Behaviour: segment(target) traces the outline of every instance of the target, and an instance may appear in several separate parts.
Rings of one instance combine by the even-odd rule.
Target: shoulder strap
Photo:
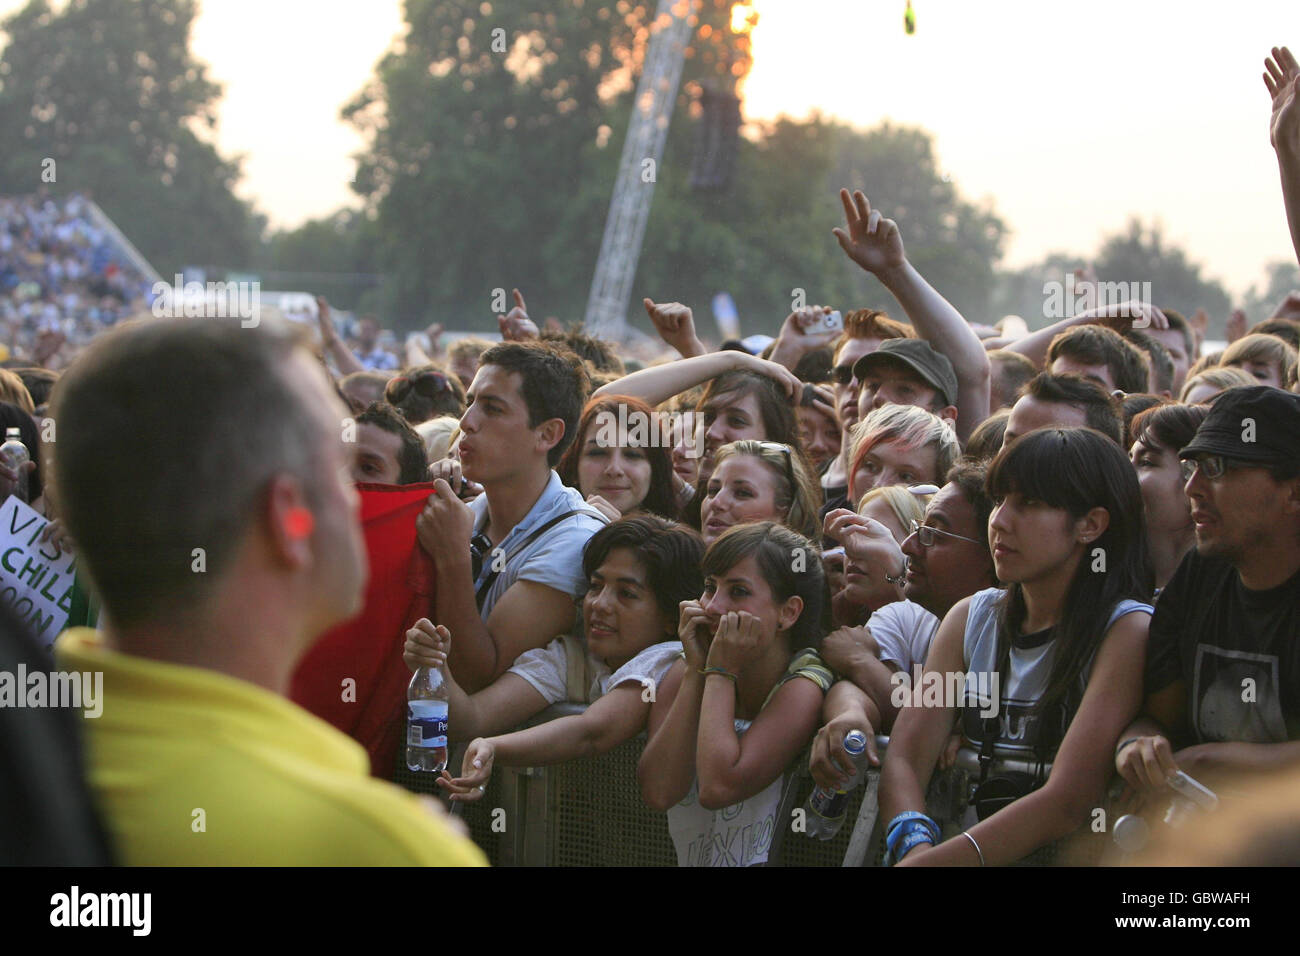
[[[585,514],[597,518],[607,525],[609,519],[604,515],[592,509],[581,508],[565,512],[551,519],[532,531],[500,564],[504,567],[545,532],[561,521],[578,514]],[[501,572],[495,567],[476,591],[476,604],[481,612],[487,593]]]
[[[572,634],[565,634],[561,636],[566,656],[566,697],[568,701],[576,703],[589,703],[589,695],[591,684],[586,649],[580,640]]]

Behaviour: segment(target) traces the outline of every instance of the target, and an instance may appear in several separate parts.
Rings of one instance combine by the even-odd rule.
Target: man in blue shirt
[[[450,664],[464,690],[472,693],[499,677],[523,651],[542,646],[574,625],[575,599],[586,589],[580,562],[585,544],[605,520],[585,503],[579,491],[563,486],[553,468],[575,433],[589,380],[580,360],[566,349],[534,342],[503,342],[484,352],[467,397],[468,407],[461,419],[460,459],[464,478],[481,484],[485,493],[467,506],[441,477],[417,523],[420,542],[433,557],[437,571],[436,602],[438,619],[453,635]]]

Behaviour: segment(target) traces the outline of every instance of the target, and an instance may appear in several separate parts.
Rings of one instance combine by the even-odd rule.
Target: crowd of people
[[[49,479],[32,499],[83,569],[100,617],[76,619],[55,645],[60,668],[105,674],[103,717],[86,722],[88,798],[77,819],[103,821],[103,856],[130,864],[482,863],[483,855],[440,810],[393,785],[411,670],[440,667],[449,689],[448,735],[464,758],[438,779],[451,802],[480,800],[496,767],[541,766],[600,754],[644,733],[634,787],[651,810],[663,811],[681,866],[757,865],[768,861],[784,779],[801,759],[821,787],[845,789],[858,767],[877,767],[886,861],[901,866],[1017,863],[1089,826],[1097,807],[1160,818],[1180,772],[1231,800],[1300,765],[1300,322],[1280,313],[1206,356],[1193,323],[1154,302],[1108,303],[1017,338],[974,327],[910,263],[898,224],[858,192],[841,191],[845,222],[832,232],[847,257],[889,289],[901,311],[845,310],[839,327],[821,305],[792,310],[761,355],[736,342],[710,352],[685,304],[644,300],[648,316],[673,357],[645,363],[578,329],[537,328],[519,292],[495,342],[409,343],[404,368],[382,368],[371,327],[357,351],[338,334],[322,299],[319,342],[289,324],[149,318],[102,333],[47,387],[59,441],[31,445]],[[1267,61],[1273,139],[1300,258],[1300,67],[1284,48]],[[927,816],[927,786],[965,750],[979,761],[960,821]],[[45,242],[42,221],[75,246],[79,228],[28,212],[13,241]],[[86,282],[53,247],[25,267]],[[580,714],[517,728],[562,701],[587,705]],[[44,398],[3,380],[29,418]],[[363,730],[338,704],[381,714]],[[868,740],[859,764],[844,745],[852,730]],[[18,473],[0,465],[0,492],[15,489]]]

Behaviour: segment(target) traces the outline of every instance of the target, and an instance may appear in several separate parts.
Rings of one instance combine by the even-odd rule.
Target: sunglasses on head
[[[423,371],[411,376],[398,376],[391,381],[386,389],[392,402],[401,402],[413,389],[419,394],[427,398],[434,398],[448,388],[448,381],[446,376],[439,372],[433,371]]]
[[[755,443],[765,450],[770,450],[782,452],[785,456],[786,474],[792,491],[797,488],[792,463],[793,452],[789,445],[782,443],[770,441],[759,441]]]

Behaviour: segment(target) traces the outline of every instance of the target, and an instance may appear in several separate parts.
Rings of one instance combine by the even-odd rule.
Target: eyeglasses
[[[910,523],[910,533],[916,535],[921,546],[928,549],[936,543],[935,535],[942,535],[977,544],[982,545],[978,540],[948,532],[931,526],[922,525],[913,519]]]
[[[404,376],[399,376],[390,381],[387,387],[387,394],[391,402],[401,402],[413,388],[418,394],[428,398],[434,398],[449,387],[447,377],[441,373],[434,371],[422,371],[410,377]]]
[[[1180,469],[1184,481],[1189,481],[1198,468],[1205,477],[1210,480],[1216,480],[1222,477],[1226,471],[1243,466],[1239,463],[1218,455],[1207,455],[1196,458],[1188,458],[1180,460]]]
[[[849,363],[832,367],[832,373],[833,379],[838,385],[845,386],[849,384],[853,377],[853,364]]]
[[[785,453],[786,473],[792,495],[796,492],[798,487],[795,478],[792,465],[793,451],[788,444],[769,441],[757,441],[756,443],[761,449],[772,451],[779,451]]]

